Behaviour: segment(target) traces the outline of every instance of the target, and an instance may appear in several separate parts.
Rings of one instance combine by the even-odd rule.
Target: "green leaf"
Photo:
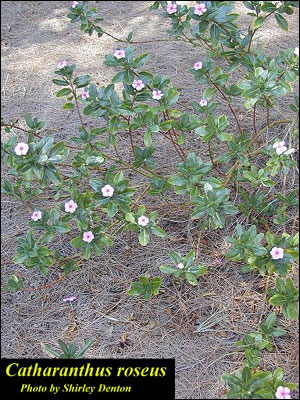
[[[281,305],[285,304],[286,300],[285,296],[280,294],[277,294],[273,296],[269,299],[269,303],[274,306],[283,306]]]
[[[117,73],[112,79],[112,83],[115,83],[113,84],[120,82],[124,79],[124,71],[121,71]]]
[[[261,16],[260,16],[256,18],[253,23],[252,26],[253,29],[257,29],[261,26],[262,26],[265,20],[265,17]]]
[[[149,240],[149,234],[147,230],[146,229],[142,229],[139,234],[139,242],[142,246],[146,246],[148,244]]]
[[[60,90],[56,93],[56,97],[62,97],[67,96],[71,93],[72,93],[71,89],[69,88],[64,88]]]
[[[69,86],[69,83],[67,81],[63,80],[53,79],[52,82],[57,85],[60,86]]]
[[[168,274],[172,274],[179,271],[179,270],[171,266],[163,265],[162,264],[159,268],[162,273]]]
[[[81,88],[86,86],[90,83],[91,77],[88,75],[81,75],[83,76],[78,76],[78,77],[74,79],[74,84],[75,84],[77,88]]]
[[[84,354],[93,343],[94,343],[95,339],[93,338],[89,340],[88,341],[79,351],[76,356],[76,358],[82,358]]]
[[[60,222],[55,225],[53,225],[53,227],[57,232],[62,233],[66,233],[70,231],[71,229],[66,223]]]
[[[220,38],[220,29],[218,25],[214,24],[213,24],[210,29],[210,34],[212,41],[212,42],[215,47],[218,43]]]
[[[150,228],[151,233],[155,235],[156,236],[163,238],[166,237],[166,233],[163,230],[163,229],[156,225],[152,226]]]
[[[107,205],[107,214],[110,218],[114,217],[117,212],[117,206],[114,201],[110,201]]]
[[[298,317],[298,304],[296,302],[292,302],[288,304],[287,303],[286,312],[287,318],[288,318],[292,320],[296,320]]]
[[[104,157],[100,156],[88,156],[86,159],[86,165],[88,165],[93,166],[102,164],[104,161],[105,160]]]
[[[82,239],[83,238],[77,237],[76,237],[72,239],[70,243],[72,243],[70,244],[77,248],[82,248],[86,245],[85,244]]]
[[[183,262],[187,267],[191,266],[195,259],[195,251],[193,250],[189,252],[184,258],[184,262]]]
[[[150,56],[146,53],[142,53],[144,54],[141,54],[134,60],[135,68],[140,68],[148,61],[149,57]]]
[[[59,184],[61,181],[60,175],[59,174],[57,170],[54,165],[48,164],[50,165],[46,165],[44,169],[44,172],[49,179],[55,184]]]
[[[48,155],[48,162],[51,163],[57,163],[63,161],[66,157],[68,153],[68,152],[66,149],[65,142],[63,141],[59,141],[61,142],[56,143],[51,149]]]
[[[264,323],[267,327],[269,331],[270,329],[270,328],[274,326],[276,321],[276,313],[274,312],[272,312],[266,319]]]
[[[193,274],[189,272],[186,272],[184,273],[185,277],[190,284],[194,286],[197,286],[198,282],[194,275]]]
[[[63,109],[68,110],[74,109],[75,107],[73,103],[65,103],[63,107]]]
[[[180,264],[178,263],[182,262],[182,256],[181,258],[180,254],[177,253],[171,250],[169,252],[169,256],[172,261],[177,264]]]
[[[124,71],[124,76],[123,78],[125,82],[129,85],[131,85],[134,80],[134,74],[132,70],[129,69]]]
[[[104,182],[101,180],[97,178],[92,178],[92,180],[91,178],[89,182],[90,184],[90,185],[95,192],[100,192],[101,188],[104,186]]]
[[[275,18],[278,24],[283,30],[288,31],[288,23],[286,19],[280,14],[279,13],[275,13]]]
[[[18,254],[13,257],[13,262],[17,264],[22,263],[28,258],[28,255],[26,254]]]

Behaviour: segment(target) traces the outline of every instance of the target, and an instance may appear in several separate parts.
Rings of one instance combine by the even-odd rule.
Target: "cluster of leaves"
[[[222,375],[222,381],[228,385],[230,389],[226,396],[229,399],[275,399],[275,394],[278,387],[281,386],[289,388],[290,390],[294,390],[297,386],[296,384],[288,382],[288,383],[283,380],[284,373],[282,368],[275,369],[274,372],[258,370],[254,372],[248,366],[244,366],[242,370],[239,370],[231,374],[226,373]]]
[[[184,278],[190,285],[196,286],[198,283],[197,279],[201,276],[205,275],[208,271],[207,267],[199,264],[194,264],[195,258],[195,252],[192,250],[184,257],[177,253],[173,251],[169,251],[169,256],[171,260],[175,266],[161,265],[159,268],[161,272],[169,275],[173,275],[178,281],[182,281]]]
[[[259,324],[259,331],[243,335],[243,339],[236,342],[237,347],[243,351],[246,359],[241,370],[238,370],[231,374],[227,373],[222,375],[222,381],[230,387],[226,397],[230,399],[240,398],[241,399],[271,399],[275,398],[275,394],[278,387],[281,386],[294,390],[297,385],[293,383],[287,383],[283,381],[283,368],[277,368],[274,372],[264,371],[259,369],[260,363],[260,353],[265,349],[270,352],[272,351],[275,338],[286,335],[286,330],[280,327],[275,327],[276,319],[276,313],[272,312],[263,323]]]
[[[159,277],[154,277],[151,279],[147,276],[140,276],[138,282],[133,282],[131,287],[128,291],[127,293],[131,296],[143,296],[145,300],[150,300],[151,296],[154,295],[158,295],[159,293],[159,288],[161,285],[161,278]]]
[[[60,347],[62,352],[60,353],[47,344],[43,344],[44,349],[53,355],[57,358],[62,359],[82,359],[84,355],[84,354],[88,349],[95,341],[96,340],[92,338],[80,349],[78,349],[78,345],[74,341],[68,344],[63,341],[64,340],[58,339],[58,343]]]
[[[253,332],[248,334],[244,334],[243,339],[236,342],[237,347],[244,351],[246,360],[245,365],[251,368],[257,368],[260,364],[260,351],[265,349],[272,352],[273,346],[273,340],[278,337],[284,336],[286,334],[286,330],[279,327],[275,327],[276,319],[276,314],[277,313],[273,312],[266,318],[265,322],[260,324],[258,332]]]
[[[138,225],[138,218],[146,215],[147,214],[145,205],[142,205],[138,208],[137,213],[130,212],[125,215],[125,218],[128,223],[125,228],[130,231],[138,231],[139,233],[138,238],[139,242],[142,246],[146,246],[148,244],[150,237],[150,233],[158,237],[163,238],[167,236],[164,230],[155,223],[158,217],[158,211],[153,211],[148,214],[149,223],[145,226]]]
[[[257,268],[261,274],[270,274],[277,273],[285,278],[292,266],[292,262],[297,262],[299,258],[299,233],[293,236],[283,233],[281,237],[277,237],[268,232],[266,234],[266,245],[261,244],[264,237],[263,233],[257,234],[257,228],[253,224],[246,232],[241,225],[236,225],[236,238],[228,237],[225,239],[232,245],[225,256],[235,261],[244,260],[248,263],[243,267],[243,271],[246,272]],[[276,286],[277,290],[273,289],[271,291],[272,296],[269,301],[271,305],[280,306],[286,318],[291,319],[297,319],[298,315],[298,309],[297,304],[299,293],[294,287],[291,279],[289,278],[284,282],[278,277],[276,280]],[[273,259],[271,255],[271,250],[276,247],[283,249],[284,253],[283,258],[277,259]]]

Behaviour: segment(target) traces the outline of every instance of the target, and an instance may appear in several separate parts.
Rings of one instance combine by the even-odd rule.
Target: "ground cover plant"
[[[281,367],[268,371],[262,367],[266,351],[271,352],[278,337],[284,337],[286,329],[275,326],[277,314],[289,325],[298,318],[298,292],[291,276],[298,258],[299,239],[295,209],[297,205],[297,189],[288,183],[291,176],[297,172],[298,130],[298,96],[294,96],[289,105],[293,118],[271,118],[280,98],[292,93],[297,80],[299,56],[298,48],[285,48],[272,57],[260,50],[255,41],[265,23],[271,18],[285,32],[288,28],[288,16],[294,13],[298,2],[242,2],[252,20],[247,30],[241,30],[233,2],[197,2],[186,6],[180,3],[154,2],[150,8],[151,12],[161,11],[161,16],[170,24],[165,41],[189,45],[195,55],[194,62],[187,66],[191,79],[203,94],[201,99],[179,108],[180,92],[172,82],[172,78],[146,69],[150,54],[137,52],[135,46],[146,45],[153,40],[135,41],[133,31],[123,38],[102,28],[103,18],[88,2],[70,2],[68,19],[90,35],[96,34],[100,41],[107,35],[115,40],[115,47],[105,56],[104,65],[114,71],[110,84],[103,86],[95,83],[90,75],[77,73],[75,64],[62,58],[53,72],[52,82],[57,88],[56,95],[66,112],[76,112],[80,124],[69,140],[56,140],[51,134],[45,133],[46,122],[28,112],[24,116],[26,126],[21,126],[17,119],[2,119],[2,126],[7,138],[1,145],[2,158],[8,169],[8,177],[3,180],[2,190],[11,200],[32,201],[46,194],[52,205],[48,207],[46,200],[38,202],[32,212],[26,235],[19,237],[13,263],[23,265],[28,269],[38,268],[46,277],[53,268],[61,271],[58,282],[77,271],[86,260],[105,258],[119,235],[125,235],[130,246],[138,246],[141,258],[146,247],[156,240],[168,240],[168,233],[161,220],[165,206],[171,206],[179,212],[183,212],[197,232],[197,240],[183,254],[175,247],[166,252],[165,262],[155,266],[151,274],[135,276],[129,288],[123,288],[128,295],[144,299],[148,310],[154,298],[164,296],[163,281],[171,283],[180,298],[182,291],[202,288],[204,278],[213,272],[210,263],[201,254],[204,240],[213,240],[216,231],[226,244],[226,251],[219,263],[229,261],[244,274],[261,281],[264,305],[257,326],[259,332],[244,334],[236,344],[247,361],[240,361],[240,368],[222,374],[227,398],[290,398],[297,385],[283,379],[285,373]],[[2,287],[7,292],[22,292],[23,280],[17,269]],[[159,165],[161,144],[173,150],[166,171],[161,172]],[[51,247],[59,235],[65,235],[72,248],[71,255],[64,256],[63,248]],[[275,126],[289,125],[288,135],[272,134]],[[61,339],[60,345],[65,355],[75,355],[76,346],[71,344],[71,351]],[[243,115],[251,116],[251,126],[242,125]],[[206,50],[206,55],[199,58],[196,51],[199,47]],[[64,302],[72,304],[75,298],[67,298]],[[190,140],[191,135],[196,137],[196,143]],[[124,158],[123,145],[128,149]]]

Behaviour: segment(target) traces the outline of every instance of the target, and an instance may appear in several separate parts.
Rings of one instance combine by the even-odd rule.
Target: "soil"
[[[172,249],[184,255],[192,248],[197,248],[200,226],[189,219],[188,212],[177,211],[171,201],[160,213],[160,224],[168,234],[166,241],[154,237],[149,246],[141,249],[134,235],[118,234],[112,247],[100,257],[93,257],[64,279],[58,269],[54,267],[46,278],[37,270],[28,270],[22,265],[14,265],[11,260],[17,248],[17,238],[27,232],[27,223],[34,208],[45,204],[42,198],[29,202],[12,201],[6,197],[2,197],[2,285],[13,272],[24,278],[24,290],[17,293],[5,293],[2,297],[2,357],[15,358],[45,358],[42,344],[46,343],[57,349],[57,338],[83,344],[93,336],[96,340],[85,356],[98,358],[119,357],[134,357],[176,358],[176,399],[224,398],[226,389],[219,379],[222,373],[239,369],[244,358],[234,344],[244,332],[256,331],[260,317],[265,318],[270,311],[264,292],[266,279],[256,274],[242,274],[239,265],[223,259],[228,247],[223,237],[232,234],[237,218],[229,219],[225,229],[203,234],[200,239],[199,262],[209,267],[209,273],[201,279],[199,286],[178,285],[164,275],[161,295],[154,298],[148,303],[128,296],[125,292],[140,274],[159,275],[158,266],[168,262],[168,251]],[[19,119],[19,125],[26,127],[23,118],[26,111],[47,122],[46,131],[58,140],[75,136],[80,122],[76,113],[62,110],[63,101],[55,96],[57,88],[52,82],[57,63],[64,59],[77,63],[77,74],[90,74],[93,81],[100,85],[107,85],[116,71],[103,65],[104,57],[119,45],[109,37],[89,36],[80,32],[78,25],[69,23],[66,1],[2,1],[1,5],[2,19],[1,29],[2,71],[2,116],[7,120]],[[195,83],[188,70],[203,54],[205,50],[170,41],[136,45],[136,53],[147,52],[152,56],[145,69],[153,73],[166,74],[182,93],[177,108],[191,110],[190,101],[200,101],[204,89]],[[90,1],[105,19],[103,26],[106,30],[124,38],[133,30],[135,40],[162,38],[169,24],[158,13],[148,11],[150,1]],[[284,325],[289,334],[276,340],[276,347],[272,353],[264,353],[261,368],[284,367],[287,381],[298,382],[298,332],[295,323],[287,322],[278,312],[278,325]],[[289,32],[284,32],[271,20],[260,31],[258,43],[271,56],[281,49],[298,47],[298,12],[288,17],[290,27]],[[172,148],[161,139],[157,139],[155,159],[158,172],[167,173],[180,161]],[[286,96],[272,112],[271,119],[295,118],[288,106],[292,96]],[[72,256],[74,251],[67,236],[59,235],[50,247]],[[208,161],[207,147],[200,145],[199,138],[192,135],[186,144]],[[288,135],[288,127],[281,124],[267,134],[282,138]],[[202,332],[196,332],[197,327],[214,314],[215,324]],[[246,30],[250,20],[242,5],[238,4],[242,26]],[[130,158],[126,137],[122,137],[119,150],[124,157]],[[238,114],[244,129],[250,126],[250,117]],[[62,301],[67,296],[76,296],[77,300],[69,306]],[[144,202],[154,208],[157,200],[146,195]],[[218,112],[228,114],[228,110],[222,102]],[[135,141],[142,144],[142,135],[137,132]],[[47,201],[47,208],[55,207],[56,201]],[[142,184],[142,179],[133,177],[132,183]],[[259,114],[258,126],[263,126],[263,115]],[[4,165],[2,179],[8,175]],[[243,215],[238,222],[248,223]],[[282,228],[275,226],[275,233]],[[295,175],[289,185],[295,183]],[[281,190],[279,185],[272,190]],[[174,203],[179,201],[174,194]]]

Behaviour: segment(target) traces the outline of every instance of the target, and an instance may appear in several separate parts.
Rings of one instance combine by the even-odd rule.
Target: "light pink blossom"
[[[94,236],[92,232],[90,231],[86,231],[88,232],[84,232],[83,235],[83,241],[90,243],[94,238]]]
[[[290,392],[291,392],[289,388],[281,386],[279,386],[276,391],[275,396],[278,399],[291,399],[291,397]]]
[[[114,193],[114,189],[113,187],[109,185],[105,185],[101,190],[104,197],[112,197]]]
[[[142,90],[145,86],[142,80],[138,79],[135,79],[133,83],[132,84],[133,87],[138,91]]]
[[[299,56],[299,47],[296,47],[294,51],[294,53],[298,58]]]
[[[273,145],[273,147],[278,155],[280,155],[284,153],[288,150],[286,146],[285,147],[285,142],[283,141],[279,142],[275,142]]]
[[[59,62],[57,66],[60,70],[61,69],[68,65],[67,61],[66,60],[62,60],[64,61]]]
[[[194,65],[194,69],[197,70],[203,69],[202,68],[202,62],[201,61],[197,61]]]
[[[200,101],[200,105],[201,107],[206,106],[207,106],[207,100],[203,99],[201,100]]]
[[[138,219],[138,224],[141,226],[147,226],[149,222],[149,219],[145,216],[140,216]]]
[[[42,218],[42,214],[41,211],[34,211],[31,217],[32,220],[36,221],[41,219]]]
[[[69,303],[69,304],[73,302],[75,299],[76,301],[76,297],[75,296],[72,296],[68,297],[64,299],[63,298],[63,302]]]
[[[177,12],[177,7],[176,3],[171,3],[167,5],[167,10],[168,14],[173,14]]]
[[[17,155],[26,155],[28,153],[29,147],[27,143],[26,143],[21,142],[16,145],[14,150]]]
[[[153,90],[152,94],[152,98],[156,100],[160,100],[164,95],[161,90],[154,89],[156,90]]]
[[[273,247],[271,251],[270,252],[270,253],[272,257],[272,259],[276,260],[284,258],[284,249],[282,248]]]
[[[77,203],[72,200],[69,200],[71,201],[65,203],[65,211],[70,213],[74,213],[76,210],[78,206],[77,207]]]
[[[70,4],[71,8],[75,8],[78,4],[78,2],[76,1],[71,1]]]
[[[183,263],[179,263],[177,266],[178,269],[183,269],[184,268],[184,264]]]
[[[206,12],[207,11],[206,7],[204,3],[199,3],[201,4],[196,4],[195,7],[194,14],[198,15],[199,16],[200,16]]]
[[[115,56],[118,60],[119,59],[125,58],[125,51],[122,49],[117,49],[114,53],[114,58]]]
[[[83,91],[82,95],[82,99],[85,100],[88,98],[89,98],[89,90],[87,89]]]

